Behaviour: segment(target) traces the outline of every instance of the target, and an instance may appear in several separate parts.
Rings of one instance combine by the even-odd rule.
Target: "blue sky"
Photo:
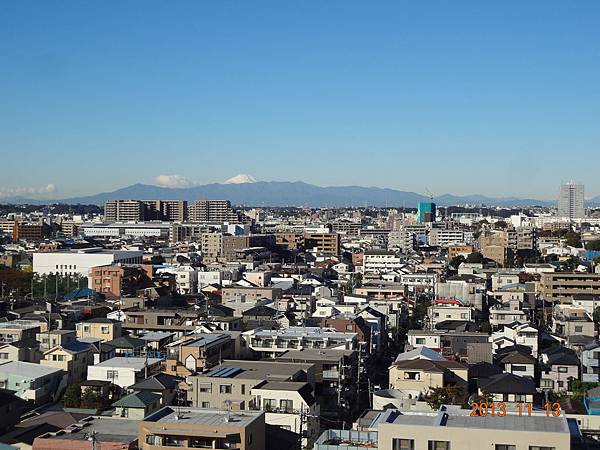
[[[317,1],[35,1],[3,1],[0,18],[0,194],[61,198],[115,189],[137,182],[153,183],[158,175],[176,175],[160,179],[175,184],[220,182],[238,173],[248,173],[260,180],[301,180],[320,185],[360,185],[442,193],[555,198],[560,182],[572,179],[586,183],[586,196],[600,195],[600,1],[465,1],[391,2]]]

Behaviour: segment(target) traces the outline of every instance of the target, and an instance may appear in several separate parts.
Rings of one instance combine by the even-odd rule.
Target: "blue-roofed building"
[[[97,300],[102,299],[102,295],[92,289],[86,288],[79,288],[81,289],[76,289],[67,294],[64,295],[64,301],[72,301],[80,299],[95,299]]]

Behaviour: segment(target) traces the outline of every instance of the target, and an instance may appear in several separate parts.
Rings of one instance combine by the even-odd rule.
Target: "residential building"
[[[390,388],[409,393],[417,397],[428,392],[434,388],[450,386],[459,386],[466,387],[468,380],[468,366],[459,362],[444,360],[445,361],[421,359],[413,359],[415,360],[395,361],[389,369],[389,384]]]
[[[128,388],[145,378],[156,373],[160,370],[160,364],[162,360],[158,358],[132,357],[115,357],[88,367],[88,380],[108,381],[123,388]]]
[[[600,274],[595,274],[575,272],[554,272],[552,273],[542,273],[540,281],[540,296],[545,299],[551,301],[558,301],[566,303],[570,303],[573,297],[577,295],[584,294],[595,296],[600,296]]]
[[[142,420],[149,415],[161,408],[161,395],[146,391],[140,391],[138,392],[134,392],[121,398],[112,404],[115,409],[113,416],[126,418],[136,420]]]
[[[117,222],[142,221],[146,220],[147,214],[147,207],[144,202],[137,200],[109,200],[105,202],[104,211],[104,219],[109,222]]]
[[[340,235],[335,232],[310,232],[306,231],[304,235],[304,241],[306,250],[308,250],[320,253],[325,253],[333,255],[338,255],[340,251]]]
[[[289,327],[289,328],[277,330],[265,330],[257,329],[244,332],[243,335],[247,342],[249,347],[255,352],[266,357],[274,357],[286,351],[298,351],[305,348],[310,349],[325,349],[330,348],[347,350],[356,349],[358,345],[357,333],[346,333],[338,332],[333,329],[316,327]]]
[[[37,335],[40,331],[40,326],[29,320],[15,320],[8,322],[0,322],[0,342],[9,343],[19,341],[26,341],[35,340]]]
[[[117,299],[123,296],[133,295],[139,290],[152,286],[153,269],[151,264],[146,264],[137,265],[129,264],[125,265],[120,263],[111,265],[92,267],[90,269],[88,279],[88,287],[102,294],[109,299]]]
[[[541,389],[557,391],[571,391],[571,382],[579,379],[580,361],[577,355],[574,351],[564,347],[558,346],[543,351],[541,355],[542,365],[540,384]]]
[[[526,322],[515,322],[504,326],[501,330],[493,332],[489,338],[489,342],[492,343],[493,352],[506,347],[512,347],[516,345],[524,346],[531,349],[531,353],[534,358],[537,358],[538,354],[538,344],[539,334],[537,329]]]
[[[226,222],[231,223],[240,223],[240,216],[231,206],[230,200],[197,200],[190,205],[189,212],[189,219],[191,222],[202,223],[222,223]]]
[[[234,347],[234,343],[228,334],[208,334],[194,333],[169,344],[166,347],[167,355],[166,366],[164,372],[171,375],[175,375],[185,377],[210,368],[218,364],[221,360],[233,357]]]
[[[14,361],[0,363],[0,389],[6,389],[14,392],[18,397],[31,403],[36,406],[40,406],[50,401],[58,400],[67,384],[66,375],[61,369],[50,367],[44,365],[26,362]]]
[[[122,335],[122,323],[119,321],[103,318],[96,318],[81,322],[76,324],[76,335],[78,339],[87,338],[94,338],[103,341],[110,341]]]
[[[59,345],[48,350],[43,353],[43,357],[40,362],[41,365],[59,369],[67,374],[69,384],[77,384],[87,379],[88,366],[93,364],[93,359],[92,346],[88,344],[76,341],[67,344]]]
[[[234,448],[238,450],[265,450],[265,412],[255,411],[211,410],[184,407],[178,408],[166,406],[147,417],[139,425],[139,439],[138,443],[140,450],[151,450],[167,447],[177,447],[183,449],[203,448],[218,449]]]
[[[363,264],[363,272],[367,273],[372,272],[377,272],[384,273],[400,269],[401,268],[406,265],[402,258],[393,251],[379,250],[369,250],[364,253]]]

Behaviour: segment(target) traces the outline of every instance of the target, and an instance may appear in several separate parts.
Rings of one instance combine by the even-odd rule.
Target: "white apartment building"
[[[382,250],[372,250],[365,252],[363,260],[363,270],[365,273],[374,272],[388,272],[400,269],[405,266],[403,259],[394,252]]]
[[[429,235],[429,245],[434,246],[444,247],[465,242],[465,233],[461,230],[436,228],[432,228]]]
[[[90,268],[98,266],[113,265],[118,263],[129,264],[141,264],[143,257],[143,251],[119,250],[110,250],[99,248],[86,248],[88,249],[68,250],[61,250],[50,252],[37,252],[33,253],[33,270],[35,274],[40,275],[60,274],[61,275],[79,275],[83,277],[88,277]]]
[[[428,308],[427,317],[429,328],[435,328],[436,325],[444,321],[452,320],[461,321],[472,321],[474,314],[474,308],[469,306],[463,306],[460,302],[451,300],[445,301],[437,301]]]
[[[493,333],[489,338],[489,342],[492,343],[492,352],[505,347],[511,347],[515,345],[520,345],[528,347],[531,349],[531,353],[534,358],[537,358],[538,354],[538,330],[525,322],[526,323],[516,323],[510,326],[505,325],[502,329]]]
[[[125,389],[138,382],[159,371],[160,367],[161,359],[157,358],[133,357],[115,357],[89,367],[88,368],[87,380],[109,381]]]

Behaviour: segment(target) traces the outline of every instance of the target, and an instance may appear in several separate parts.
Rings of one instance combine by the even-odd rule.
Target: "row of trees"
[[[5,298],[11,296],[15,298],[21,298],[26,297],[36,299],[60,298],[66,294],[78,288],[87,287],[88,283],[88,278],[77,274],[73,275],[49,275],[39,276],[32,273],[32,272],[0,267],[0,278],[1,296]]]

